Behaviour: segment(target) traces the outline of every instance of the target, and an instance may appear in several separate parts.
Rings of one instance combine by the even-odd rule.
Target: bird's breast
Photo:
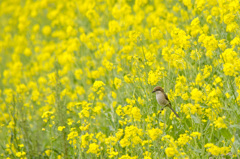
[[[168,104],[168,100],[167,100],[162,92],[158,92],[160,93],[156,93],[156,99],[158,103],[159,104],[163,106],[167,105]]]

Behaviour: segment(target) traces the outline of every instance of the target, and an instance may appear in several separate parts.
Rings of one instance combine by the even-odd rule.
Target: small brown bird
[[[177,113],[176,113],[172,107],[170,102],[162,87],[158,86],[156,86],[152,92],[152,93],[156,93],[156,99],[159,105],[160,104],[162,106],[163,106],[161,110],[162,111],[165,107],[169,107],[178,118],[180,118]]]

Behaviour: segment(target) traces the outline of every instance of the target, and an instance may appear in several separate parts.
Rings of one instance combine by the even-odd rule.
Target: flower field
[[[231,158],[240,159],[240,4],[239,0],[107,0],[70,0],[66,1],[50,0],[0,0],[0,158],[10,159],[15,158],[48,158],[52,159],[71,158],[151,159],[164,158],[186,159],[203,158]],[[157,103],[155,95],[151,92],[155,86],[163,87],[180,118],[177,118],[168,107],[160,113],[161,106]]]

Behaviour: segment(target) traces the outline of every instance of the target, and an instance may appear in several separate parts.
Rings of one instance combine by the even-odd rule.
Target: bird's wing
[[[165,98],[169,101],[168,96],[164,93]]]
[[[164,93],[165,98],[168,100],[170,107],[171,105],[171,103],[167,95]]]

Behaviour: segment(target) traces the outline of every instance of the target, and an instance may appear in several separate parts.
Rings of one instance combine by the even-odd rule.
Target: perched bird
[[[156,86],[152,92],[152,93],[156,93],[156,99],[159,105],[160,104],[162,106],[163,106],[161,110],[162,111],[165,107],[169,107],[178,118],[180,118],[177,113],[176,113],[172,107],[170,102],[162,87],[158,86]]]

